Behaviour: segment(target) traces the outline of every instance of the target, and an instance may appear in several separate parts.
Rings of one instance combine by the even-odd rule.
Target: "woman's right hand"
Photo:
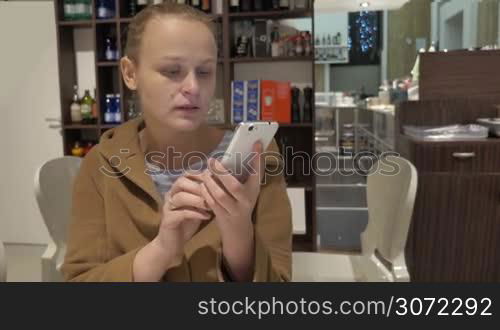
[[[165,201],[162,210],[162,218],[158,234],[155,240],[158,246],[170,260],[169,266],[172,267],[181,263],[185,243],[194,235],[200,226],[202,221],[209,221],[213,216],[202,195],[201,190],[201,174],[195,173],[189,173],[176,180],[170,191],[165,194]]]
[[[165,196],[165,201],[162,210],[162,216],[158,234],[153,240],[139,251],[134,259],[133,270],[134,281],[157,281],[161,280],[167,270],[180,264],[182,261],[183,252],[185,243],[196,233],[202,221],[207,221],[211,219],[213,215],[209,212],[204,200],[201,196],[200,184],[201,180],[198,174],[189,173],[177,179],[173,186]]]

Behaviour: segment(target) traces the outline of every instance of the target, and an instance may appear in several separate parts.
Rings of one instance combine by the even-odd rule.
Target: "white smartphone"
[[[243,122],[238,125],[231,141],[221,160],[222,165],[227,169],[241,182],[245,182],[248,177],[250,167],[249,160],[254,158],[252,154],[252,149],[254,144],[259,141],[262,143],[263,152],[267,149],[278,129],[279,125],[277,122],[263,121],[255,121],[251,122]]]

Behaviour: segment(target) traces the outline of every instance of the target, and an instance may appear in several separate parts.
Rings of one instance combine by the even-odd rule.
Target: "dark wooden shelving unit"
[[[117,61],[101,61],[103,62],[98,62],[95,64],[99,67],[114,66],[118,66],[119,64],[119,62]]]
[[[83,124],[70,124],[68,125],[63,125],[63,129],[66,130],[74,130],[93,129],[97,129],[99,128],[98,125],[94,124],[87,124],[89,125]]]
[[[120,124],[105,124],[103,118],[104,98],[105,94],[120,94],[121,116],[123,121],[128,121],[126,110],[128,101],[132,94],[123,83],[118,61],[105,61],[103,57],[104,43],[104,34],[110,34],[116,37],[117,47],[122,55],[124,50],[128,25],[132,20],[128,12],[128,0],[115,0],[116,17],[108,19],[96,19],[95,14],[91,20],[79,21],[63,21],[63,0],[55,0],[55,11],[58,48],[59,74],[64,153],[68,156],[75,141],[97,141],[103,132]],[[269,19],[273,20],[299,18],[311,19],[312,35],[314,35],[314,9],[301,10],[250,12],[229,13],[229,1],[223,1],[223,14],[212,14],[213,20],[221,27],[222,47],[219,52],[218,66],[222,73],[218,78],[219,89],[222,94],[217,96],[224,100],[225,122],[213,125],[222,129],[232,129],[236,126],[230,123],[231,82],[235,77],[235,66],[241,63],[255,64],[269,62],[279,64],[295,61],[311,66],[312,78],[311,84],[314,90],[314,57],[284,57],[236,58],[232,57],[233,39],[232,25],[240,20]],[[82,29],[92,29],[95,57],[94,66],[96,82],[97,121],[94,125],[72,124],[70,118],[70,105],[72,101],[73,87],[77,82],[76,57],[74,43],[73,30]],[[316,251],[315,179],[314,175],[303,182],[290,182],[289,187],[305,188],[306,222],[307,234],[294,236],[294,250],[309,251]],[[290,136],[298,144],[294,146],[312,156],[315,150],[314,133],[314,107],[312,108],[312,123],[301,123],[281,124],[277,136]],[[91,2],[95,12],[95,0]]]
[[[70,27],[78,27],[82,28],[86,27],[91,28],[94,22],[92,21],[94,20],[82,20],[78,21],[59,21],[58,24],[59,26]]]
[[[314,57],[302,57],[286,56],[282,56],[280,57],[234,57],[230,59],[230,62],[235,63],[249,63],[256,62],[254,63],[261,62],[280,62],[289,61],[287,62],[294,61],[305,61],[307,62],[314,61]]]
[[[296,10],[285,10],[263,11],[242,12],[230,13],[227,15],[232,19],[244,19],[261,18],[278,19],[301,18],[307,18],[313,16],[313,11],[309,9],[300,9]]]
[[[107,19],[96,19],[95,22],[97,24],[115,24],[120,20],[117,18],[109,18]]]

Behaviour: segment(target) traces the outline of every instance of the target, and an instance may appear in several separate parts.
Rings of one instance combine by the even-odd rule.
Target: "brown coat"
[[[136,119],[108,131],[102,137],[99,144],[93,148],[83,161],[79,173],[74,182],[72,218],[69,228],[67,251],[62,269],[65,279],[72,281],[133,281],[132,263],[138,250],[151,241],[157,234],[160,222],[161,198],[151,178],[145,172],[144,153],[140,150],[138,133],[145,123],[140,119]],[[283,165],[277,158],[270,157],[265,161],[266,175],[253,215],[255,234],[255,258],[254,281],[289,281],[291,277],[291,248],[292,236],[290,203],[286,191],[286,186],[282,175],[268,175],[267,170]],[[221,262],[221,242],[216,222],[212,221],[207,225],[201,228],[185,246],[183,264],[167,271],[163,279],[167,281],[222,281]],[[274,140],[268,150],[279,151]]]

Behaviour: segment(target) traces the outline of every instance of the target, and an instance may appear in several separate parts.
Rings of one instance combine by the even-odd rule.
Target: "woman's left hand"
[[[202,196],[215,215],[215,220],[221,234],[223,255],[232,275],[235,280],[250,280],[253,272],[254,248],[254,230],[252,222],[252,213],[260,192],[261,172],[261,161],[262,147],[261,143],[255,143],[253,150],[256,154],[250,163],[252,170],[246,182],[242,183],[229,173],[227,169],[217,160],[211,158],[209,169],[202,174]]]

